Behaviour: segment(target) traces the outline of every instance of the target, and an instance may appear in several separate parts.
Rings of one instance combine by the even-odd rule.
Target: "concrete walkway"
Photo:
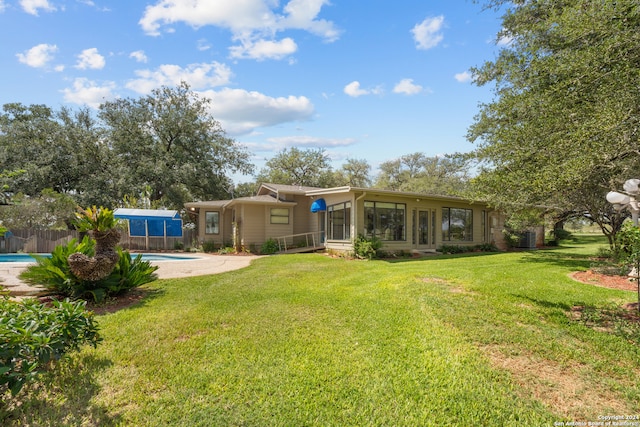
[[[156,273],[160,279],[178,278],[205,275],[214,274],[235,270],[249,266],[253,260],[260,258],[260,256],[250,255],[215,255],[199,253],[195,254],[169,254],[177,257],[194,258],[176,261],[171,260],[153,261],[150,263],[159,267]],[[20,296],[37,295],[41,289],[29,285],[21,281],[18,278],[19,273],[25,269],[30,264],[26,263],[11,263],[11,265],[5,266],[0,266],[0,286],[7,288],[12,296]]]

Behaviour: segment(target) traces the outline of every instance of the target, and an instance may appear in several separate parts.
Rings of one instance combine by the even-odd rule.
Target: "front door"
[[[432,227],[430,227],[431,211],[425,210],[419,210],[414,213],[414,228],[416,233],[415,240],[417,247],[423,249],[432,248],[434,239],[432,235]]]

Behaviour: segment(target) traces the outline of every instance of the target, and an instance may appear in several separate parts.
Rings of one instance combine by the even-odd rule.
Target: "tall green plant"
[[[50,257],[36,256],[36,264],[29,267],[20,274],[20,279],[30,284],[44,287],[49,294],[73,298],[87,299],[98,303],[110,296],[114,296],[157,279],[155,272],[158,267],[152,266],[150,262],[143,260],[141,255],[132,258],[129,252],[117,249],[118,261],[112,272],[106,278],[95,281],[84,280],[76,276],[71,270],[68,260],[69,255],[75,253],[81,253],[89,257],[95,256],[95,242],[86,235],[79,244],[75,238],[66,245],[61,245],[55,248]]]
[[[110,276],[102,281],[108,291],[108,296],[117,295],[150,282],[157,280],[157,274],[155,272],[159,267],[151,265],[150,261],[143,260],[140,253],[134,259],[129,252],[118,248],[119,260]]]
[[[114,215],[114,211],[104,207],[97,208],[96,205],[85,209],[78,208],[74,224],[78,230],[82,232],[91,231],[107,231],[118,226],[119,220]]]
[[[85,296],[84,290],[88,288],[88,282],[79,278],[72,273],[68,261],[68,256],[73,253],[79,252],[91,257],[95,255],[95,241],[86,235],[80,243],[75,239],[70,240],[66,245],[59,245],[52,251],[51,257],[32,255],[36,260],[36,264],[30,266],[19,275],[20,279],[29,284],[44,287],[49,294],[57,295],[61,295],[73,298],[81,298]]]

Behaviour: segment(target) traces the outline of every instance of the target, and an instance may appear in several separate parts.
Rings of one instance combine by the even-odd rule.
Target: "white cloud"
[[[138,50],[130,53],[129,57],[134,59],[138,62],[142,63],[146,63],[148,61],[148,57],[146,55],[143,50]]]
[[[344,89],[344,93],[352,97],[357,97],[368,94],[368,91],[364,90],[360,88],[360,83],[357,81],[353,81],[345,86]]]
[[[472,81],[473,76],[472,75],[469,71],[463,71],[465,72],[455,74],[454,77],[458,82],[462,83],[466,83]]]
[[[333,23],[329,21],[316,19],[320,12],[322,7],[326,4],[330,4],[329,0],[290,0],[283,10],[288,13],[285,18],[281,20],[280,25],[281,29],[298,29],[305,30],[322,37],[331,42],[337,40],[340,35],[340,31],[335,27]]]
[[[358,141],[352,138],[325,138],[309,136],[287,136],[285,137],[278,137],[268,138],[267,141],[275,144],[281,148],[295,146],[300,147],[300,146],[316,148],[328,148],[349,146],[354,144]]]
[[[157,0],[156,4],[147,6],[139,24],[147,34],[155,36],[160,35],[162,30],[172,32],[171,24],[184,23],[196,28],[210,25],[228,29],[232,34],[232,39],[241,45],[232,47],[232,55],[237,58],[280,59],[296,51],[297,47],[291,37],[278,41],[275,36],[279,32],[290,30],[303,30],[319,36],[329,42],[339,39],[340,32],[331,21],[317,18],[323,6],[329,4],[329,0],[291,0],[280,10],[279,2],[274,0],[218,0],[214,2],[207,0]]]
[[[79,78],[75,79],[71,88],[67,88],[62,91],[65,101],[81,105],[87,105],[93,108],[98,108],[100,104],[115,98],[113,91],[116,86],[114,82],[107,82],[100,86],[96,83],[85,78]]]
[[[266,127],[294,121],[302,121],[309,120],[314,114],[314,107],[310,100],[304,96],[272,97],[253,91],[226,88],[219,91],[212,90],[201,92],[202,96],[212,99],[212,113],[215,118],[220,121],[224,128],[229,134],[236,135],[247,134],[260,127]]]
[[[4,0],[0,0],[0,13],[4,11],[6,7],[6,2],[5,4]]]
[[[358,81],[353,81],[345,86],[343,90],[344,93],[352,97],[357,97],[365,95],[377,94],[381,94],[383,91],[380,86],[375,87],[371,89],[363,89]]]
[[[205,51],[210,49],[211,47],[211,46],[206,39],[199,39],[197,42],[197,49],[200,51]]]
[[[78,2],[86,5],[92,7],[101,12],[109,12],[112,10],[111,9],[105,6],[97,6],[94,1],[90,0],[75,0]]]
[[[402,80],[394,86],[393,92],[398,94],[413,95],[417,94],[423,91],[423,87],[419,85],[413,83],[413,79],[402,79]]]
[[[135,73],[139,78],[129,81],[125,87],[142,94],[149,94],[153,89],[163,86],[177,86],[183,81],[189,84],[193,90],[204,89],[225,85],[229,83],[232,73],[229,67],[216,61],[209,63],[190,64],[184,68],[177,65],[162,65],[154,70],[137,70]]]
[[[411,31],[413,35],[418,49],[425,50],[435,47],[444,39],[441,31],[444,25],[444,16],[441,15],[436,17],[428,17],[420,23],[415,25]]]
[[[78,56],[78,61],[75,67],[79,69],[100,69],[104,68],[105,64],[105,57],[98,53],[98,48],[90,48],[82,51]]]
[[[38,16],[38,10],[41,9],[47,12],[52,12],[56,10],[56,8],[50,4],[48,0],[20,0],[20,4],[25,12],[34,15]]]
[[[500,35],[496,43],[499,46],[507,46],[511,45],[514,39],[514,37],[506,35]]]
[[[31,67],[38,68],[45,67],[54,57],[53,55],[58,49],[56,45],[43,44],[39,44],[26,51],[23,53],[18,53],[17,55],[19,62],[23,63]]]
[[[273,59],[282,59],[296,52],[297,50],[297,46],[294,40],[290,38],[286,38],[279,41],[262,40],[258,40],[254,42],[250,41],[244,41],[241,46],[234,46],[229,49],[232,58],[249,58],[258,60]]]

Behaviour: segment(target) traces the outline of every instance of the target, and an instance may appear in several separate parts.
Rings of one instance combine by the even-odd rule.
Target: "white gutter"
[[[355,199],[354,208],[354,219],[352,222],[353,225],[354,223],[354,231],[356,235],[357,235],[357,229],[356,231],[357,225],[357,203],[365,197],[367,193],[368,192],[364,191],[361,196],[360,196]],[[354,236],[354,238],[357,237],[357,236]]]

